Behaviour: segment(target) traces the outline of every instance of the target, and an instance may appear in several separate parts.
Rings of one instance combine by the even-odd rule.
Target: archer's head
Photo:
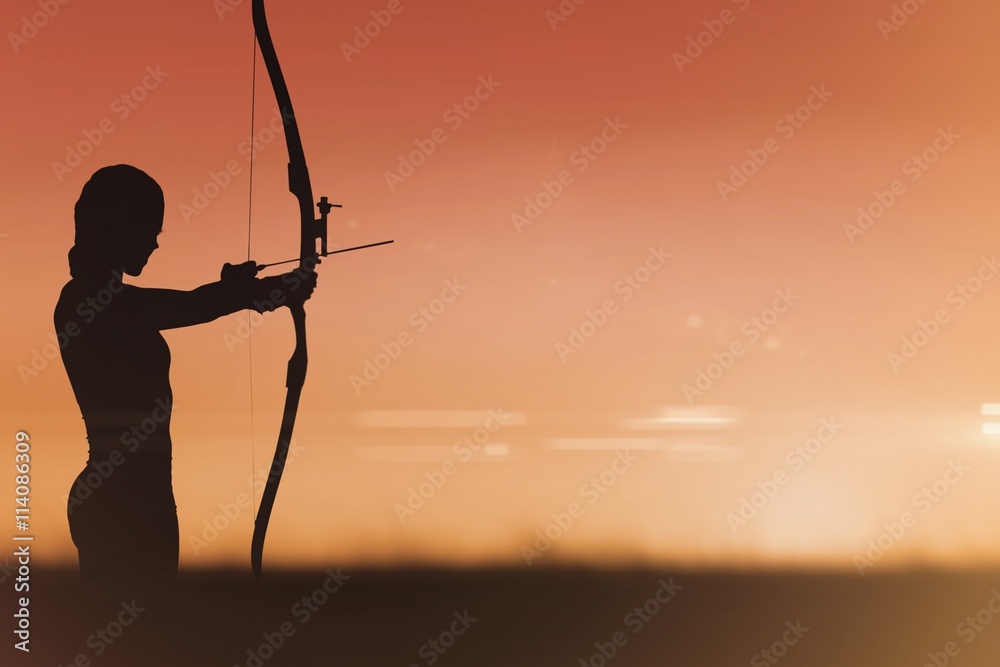
[[[70,254],[71,275],[78,277],[91,272],[103,274],[117,270],[133,276],[140,274],[152,253],[158,246],[156,239],[162,228],[164,209],[164,199],[162,190],[155,180],[139,169],[128,165],[115,165],[99,169],[84,186],[75,208],[75,245]]]

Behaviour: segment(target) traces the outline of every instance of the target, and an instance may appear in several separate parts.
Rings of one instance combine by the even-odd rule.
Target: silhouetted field
[[[1000,574],[987,572],[849,576],[812,574],[716,573],[563,569],[499,570],[344,570],[337,590],[337,581],[325,572],[271,573],[260,590],[245,573],[218,572],[185,574],[172,594],[158,601],[93,595],[71,571],[33,571],[31,655],[7,648],[4,664],[166,666],[408,666],[412,665],[541,667],[593,665],[714,667],[724,665],[771,665],[815,667],[880,667],[934,664],[928,654],[935,654],[936,666],[993,667],[1000,663],[1000,617],[994,624],[989,602],[1000,612]]]

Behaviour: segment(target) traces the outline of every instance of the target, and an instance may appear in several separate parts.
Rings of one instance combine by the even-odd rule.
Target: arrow
[[[393,243],[394,239],[385,241],[362,245],[328,252],[318,255],[320,257],[325,257],[331,255],[357,250],[379,246]],[[284,264],[301,261],[310,258],[307,256],[260,265],[257,266],[258,272],[267,268]]]

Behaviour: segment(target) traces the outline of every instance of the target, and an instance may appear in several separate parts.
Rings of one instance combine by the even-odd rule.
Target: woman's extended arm
[[[190,291],[130,287],[123,296],[128,299],[127,306],[135,316],[157,330],[171,329],[205,323],[231,313],[246,309],[253,309],[258,312],[273,311],[279,307],[305,301],[311,294],[315,286],[315,274],[305,281],[295,272],[259,279],[254,277],[255,267],[249,263],[238,267],[227,267],[223,272],[222,280],[202,286]]]

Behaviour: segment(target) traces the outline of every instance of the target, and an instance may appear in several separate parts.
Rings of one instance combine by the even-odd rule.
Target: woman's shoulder
[[[138,288],[124,284],[119,276],[113,276],[106,280],[87,281],[72,279],[65,284],[61,291],[55,307],[54,318],[57,329],[61,329],[74,324],[88,324],[94,321],[100,313],[120,311],[117,307],[133,299]]]

